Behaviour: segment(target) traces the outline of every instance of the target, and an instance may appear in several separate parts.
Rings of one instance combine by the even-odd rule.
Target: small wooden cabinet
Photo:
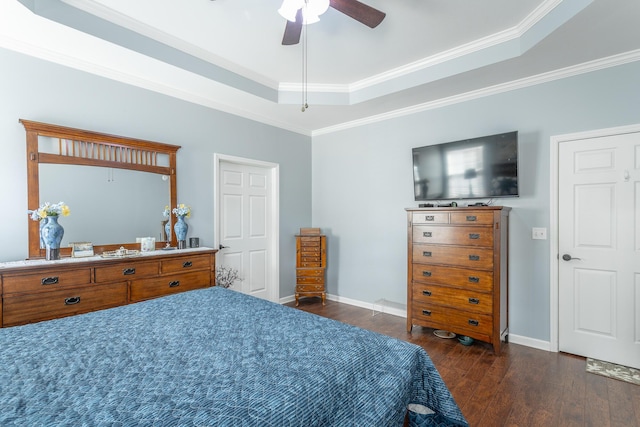
[[[300,234],[296,236],[296,288],[295,293],[296,307],[299,303],[299,297],[306,297],[321,296],[323,305],[326,301],[325,278],[326,264],[326,236],[321,234],[319,228],[302,228]]]
[[[84,258],[64,258],[59,261],[29,261],[10,263],[0,263],[0,278],[2,286],[2,304],[0,308],[0,318],[4,327],[30,323],[89,312],[213,285],[215,276],[215,250],[207,248],[155,252],[129,258],[112,259],[96,257]]]
[[[496,354],[500,353],[501,339],[506,341],[508,333],[508,215],[511,208],[488,206],[463,208],[431,208],[407,209],[408,225],[407,331],[411,332],[413,324],[438,329],[442,329],[491,343]]]

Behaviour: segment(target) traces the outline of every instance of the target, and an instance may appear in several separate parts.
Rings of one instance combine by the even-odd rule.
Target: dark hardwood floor
[[[500,356],[495,356],[489,344],[477,342],[470,346],[463,346],[454,339],[442,339],[434,336],[432,329],[414,326],[412,335],[405,331],[406,319],[380,312],[374,316],[370,310],[330,301],[323,307],[318,298],[300,299],[299,309],[391,336],[420,345],[427,351],[471,426],[640,426],[640,386],[587,373],[584,358],[562,353],[552,353],[511,343],[505,345]]]

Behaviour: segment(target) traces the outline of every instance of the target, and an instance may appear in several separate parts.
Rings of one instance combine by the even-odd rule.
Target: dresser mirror
[[[167,219],[162,216],[164,206],[177,206],[176,175],[176,152],[181,147],[172,145],[23,120],[19,120],[25,127],[27,137],[28,209],[33,210],[45,202],[56,203],[62,201],[70,207],[70,217],[59,220],[65,231],[61,247],[62,256],[71,254],[69,243],[83,241],[92,242],[96,253],[117,249],[122,246],[128,249],[139,249],[140,244],[135,242],[137,237],[156,237],[156,248],[166,245],[163,224]],[[38,222],[29,219],[29,258],[44,257],[44,251],[41,247]],[[175,236],[171,233],[169,244],[176,246]]]

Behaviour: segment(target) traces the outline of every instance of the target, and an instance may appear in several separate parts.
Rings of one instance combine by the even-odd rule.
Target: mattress
[[[436,412],[434,422],[440,425],[467,425],[465,420],[426,352],[420,347],[403,341],[219,287],[213,287],[81,315],[0,330],[0,426],[306,426],[402,426],[409,403],[424,405]]]

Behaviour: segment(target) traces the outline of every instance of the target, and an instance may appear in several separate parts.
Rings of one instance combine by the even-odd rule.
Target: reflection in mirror
[[[137,237],[155,237],[158,242],[165,239],[161,233],[164,207],[170,204],[170,192],[169,181],[166,176],[139,171],[91,166],[41,163],[39,167],[40,181],[40,203],[48,202],[55,203],[62,201],[70,207],[71,212],[70,216],[59,221],[65,230],[61,247],[67,247],[70,242],[90,242],[96,245],[112,244],[124,242],[135,242]]]

